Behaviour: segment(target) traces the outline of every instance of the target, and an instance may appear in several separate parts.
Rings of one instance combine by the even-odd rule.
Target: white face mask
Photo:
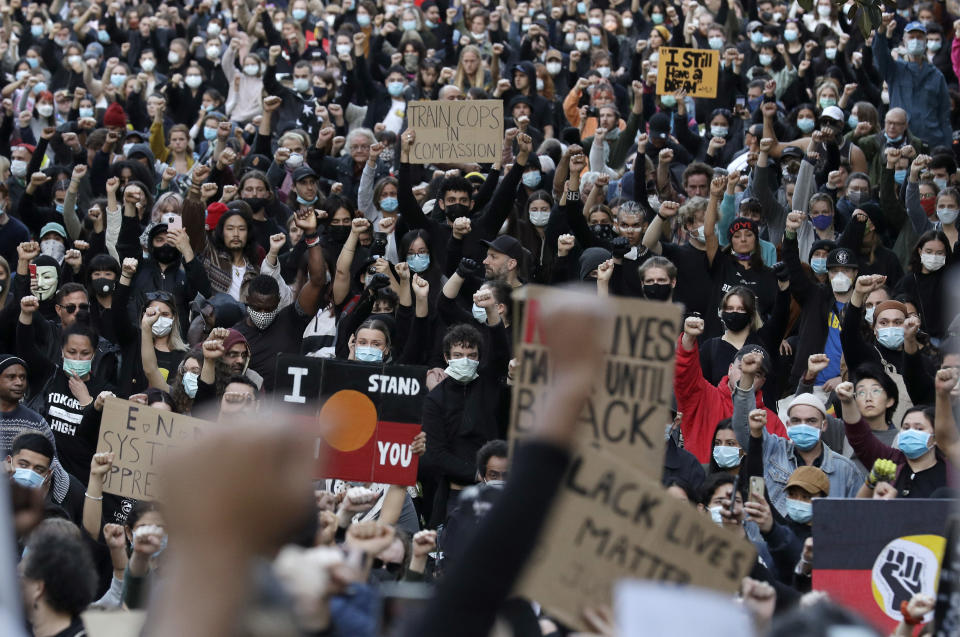
[[[562,64],[559,62],[547,62],[545,66],[547,71],[551,75],[555,75],[559,73],[562,68]]]
[[[48,239],[40,243],[41,254],[50,256],[58,261],[62,261],[66,250],[64,243],[54,239]]]
[[[201,85],[202,81],[202,76],[198,75],[187,75],[185,78],[185,82],[189,88],[197,88]]]
[[[541,227],[547,226],[550,216],[550,210],[529,210],[529,217],[530,221],[534,226]]]
[[[162,337],[167,335],[171,332],[173,324],[173,319],[170,317],[160,316],[150,329],[155,337]]]
[[[841,293],[845,293],[851,289],[852,281],[850,277],[843,273],[838,273],[831,277],[831,285],[834,292]]]
[[[248,64],[243,66],[243,72],[248,76],[254,77],[254,76],[258,75],[259,71],[259,65],[255,64]]]
[[[180,61],[180,57],[178,53],[171,51],[168,55],[168,62],[171,64],[178,64]]]
[[[153,71],[156,65],[156,61],[152,59],[146,59],[141,62],[141,66],[144,71],[147,72]]]
[[[12,160],[10,167],[11,173],[16,177],[23,177],[26,175],[27,167],[27,162],[22,160]]]
[[[43,103],[36,106],[39,115],[46,118],[51,116],[54,110],[52,104]]]
[[[215,60],[219,58],[220,52],[220,48],[215,46],[211,46],[206,48],[206,54],[207,58],[211,60]]]
[[[945,264],[946,256],[926,253],[921,253],[920,258],[921,264],[927,269],[931,271],[936,271],[942,268]]]

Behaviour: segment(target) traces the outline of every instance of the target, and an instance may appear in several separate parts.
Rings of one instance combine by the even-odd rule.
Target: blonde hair
[[[456,72],[454,77],[453,82],[461,91],[465,92],[470,88],[484,88],[484,76],[483,57],[481,49],[475,45],[465,45],[461,51],[459,58]],[[463,57],[469,52],[475,53],[479,61],[476,73],[472,77],[467,75],[463,67]],[[466,86],[468,81],[471,86]]]

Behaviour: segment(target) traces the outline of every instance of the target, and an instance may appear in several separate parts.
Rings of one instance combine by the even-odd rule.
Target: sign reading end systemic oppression
[[[104,492],[132,499],[149,501],[156,500],[158,496],[159,477],[158,468],[172,449],[188,446],[207,431],[211,424],[207,421],[149,407],[141,404],[119,399],[107,399],[104,404],[102,419],[96,452],[114,452],[114,462],[104,484]]]
[[[406,113],[409,128],[416,132],[416,139],[410,151],[409,162],[415,164],[446,163],[493,163],[500,159],[502,152],[504,129],[503,101],[499,100],[453,100],[449,101],[412,101],[408,103]]]
[[[670,94],[682,89],[691,97],[713,98],[717,96],[719,68],[719,53],[713,50],[665,47],[660,47],[656,91],[658,95]]]
[[[283,405],[302,415],[317,433],[315,452],[317,460],[314,478],[336,478],[351,481],[404,485],[416,484],[418,457],[412,453],[412,440],[420,431],[420,415],[423,399],[427,392],[425,367],[398,365],[376,365],[288,355],[278,356],[276,395]]]

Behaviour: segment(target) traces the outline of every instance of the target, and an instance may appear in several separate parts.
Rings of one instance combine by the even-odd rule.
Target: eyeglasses
[[[78,309],[84,311],[88,311],[90,307],[88,303],[84,303],[76,304],[71,303],[64,305],[58,304],[58,306],[62,308],[69,314],[74,314]]]
[[[170,303],[174,301],[174,297],[171,293],[164,291],[152,291],[144,293],[145,299],[150,302],[155,301],[161,301]]]
[[[860,390],[856,392],[856,397],[860,398],[864,398],[868,396],[875,397],[881,396],[885,391],[879,387],[875,387],[869,390]]]

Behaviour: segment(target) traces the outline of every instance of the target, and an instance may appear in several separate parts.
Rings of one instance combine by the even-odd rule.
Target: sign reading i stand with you
[[[417,134],[409,155],[409,162],[413,164],[452,163],[494,163],[501,158],[504,132],[503,100],[431,100],[409,102],[406,111],[408,127]]]
[[[679,90],[685,90],[690,97],[716,98],[718,89],[719,63],[719,52],[714,50],[667,47],[660,47],[656,91],[658,95],[671,94]]]
[[[278,356],[275,394],[282,405],[302,415],[316,435],[316,478],[338,478],[342,480],[402,485],[415,485],[419,457],[412,453],[413,438],[419,433],[422,402],[427,392],[425,367],[401,365],[378,365],[291,355]]]
[[[113,398],[105,400],[97,448],[97,452],[114,452],[114,462],[104,484],[104,492],[139,500],[153,501],[158,498],[158,467],[170,451],[176,448],[188,446],[211,426],[210,422],[167,411],[155,409],[139,403]]]
[[[667,495],[660,483],[663,462],[665,426],[671,422],[675,349],[681,326],[681,306],[673,304],[611,297],[615,315],[608,332],[605,365],[579,418],[582,425],[569,469],[559,490],[558,499],[516,592],[541,604],[549,613],[575,629],[585,629],[580,612],[586,606],[611,604],[614,583],[625,577],[709,588],[729,593],[735,591],[756,560],[754,549],[742,534],[714,525],[710,517]],[[526,285],[526,304],[516,351],[519,367],[514,386],[511,420],[511,441],[527,437],[548,398],[552,373],[549,350],[540,339],[540,308],[545,295],[568,295],[560,304],[596,303],[596,296]]]

